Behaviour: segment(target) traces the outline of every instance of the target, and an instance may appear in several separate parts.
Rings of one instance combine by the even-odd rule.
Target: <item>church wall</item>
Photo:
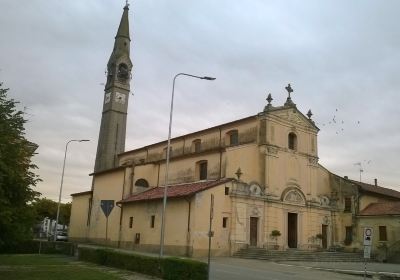
[[[237,171],[239,167],[242,173],[241,178],[244,181],[248,181],[255,182],[261,184],[259,160],[258,162],[259,155],[258,144],[248,144],[246,145],[242,145],[230,147],[226,148],[226,152],[224,154],[224,160],[226,164],[224,177],[229,178],[235,178],[238,176],[235,174]]]
[[[266,131],[267,135],[267,143],[278,146],[288,151],[288,136],[290,132],[296,133],[297,138],[297,152],[302,154],[306,154],[314,156],[318,156],[317,145],[317,132],[315,128],[311,128],[310,124],[306,123],[302,118],[299,113],[295,113],[291,110],[283,110],[271,113],[266,117],[267,121],[267,127]],[[295,122],[291,121],[296,120]]]
[[[193,203],[193,213],[192,217],[193,221],[191,235],[191,246],[193,246],[193,257],[207,256],[208,252],[208,238],[211,194],[214,194],[214,206],[212,226],[212,230],[214,233],[211,244],[211,253],[215,256],[229,256],[230,252],[230,232],[233,225],[232,216],[231,200],[229,195],[225,195],[225,187],[228,187],[230,192],[232,188],[232,183],[227,183],[209,189],[196,194]],[[225,229],[223,226],[223,218],[227,218]]]
[[[233,130],[238,130],[238,145],[254,142],[257,140],[257,125],[256,118],[251,118],[249,119],[241,120],[210,129],[171,139],[171,158],[194,154],[193,140],[201,140],[201,152],[215,151],[219,148],[230,146],[228,133]],[[135,150],[130,151],[119,155],[119,163],[122,164],[131,161],[135,163],[144,163],[155,162],[165,160],[167,141],[162,142]]]
[[[303,193],[309,196],[316,197],[317,180],[317,176],[316,172],[313,172],[313,167],[309,165],[308,158],[297,154],[296,152],[278,152],[272,156],[267,156],[266,172],[267,176],[267,184],[269,191],[275,195],[280,196],[287,187],[294,186],[299,187]]]
[[[156,200],[154,201],[144,201],[133,203],[128,203],[123,205],[123,209],[121,242],[121,246],[124,248],[155,253],[158,253],[160,248],[161,221],[163,204],[162,200]],[[189,207],[189,202],[184,199],[168,199],[167,203],[165,225],[165,229],[164,250],[165,254],[178,255],[186,255],[188,250],[187,245],[187,230]],[[130,217],[133,219],[132,228],[130,228]],[[154,227],[152,227],[152,216],[154,216]],[[139,239],[137,234],[140,234]]]
[[[225,186],[231,187],[230,182],[198,193],[193,198],[171,199],[167,200],[165,231],[164,250],[165,254],[178,255],[184,255],[198,257],[208,255],[208,241],[210,198],[211,194],[214,194],[214,216],[212,229],[214,233],[212,240],[212,254],[229,256],[229,246],[231,218],[231,207],[229,195],[225,195]],[[149,252],[158,253],[159,251],[161,224],[162,203],[161,199],[156,201],[145,201],[123,204],[123,212],[121,233],[121,246],[130,249]],[[226,228],[223,228],[223,217],[228,218]],[[154,228],[151,227],[151,216],[155,216]],[[140,240],[135,243],[135,239],[140,233]],[[129,227],[130,223],[130,217],[132,217],[132,228]]]
[[[288,249],[288,214],[293,213],[297,214],[297,224],[298,222],[297,235],[298,241],[297,243],[298,249],[307,250],[314,250],[322,246],[321,241],[315,235],[322,233],[322,226],[323,224],[328,226],[327,236],[328,246],[331,244],[332,223],[331,218],[330,209],[326,209],[314,207],[307,207],[288,203],[274,202],[266,202],[265,206],[266,220],[265,226],[264,247],[268,249]],[[278,230],[281,232],[281,236],[276,239],[271,236],[272,230]]]
[[[91,215],[89,237],[92,242],[102,243],[106,243],[105,239],[106,235],[106,218],[101,208],[101,200],[114,200],[115,203],[122,199],[124,183],[124,170],[117,170],[115,171],[94,175],[93,197]],[[107,244],[116,246],[118,242],[119,234],[120,208],[115,205],[111,213],[108,218]]]
[[[332,190],[330,184],[330,172],[320,166],[316,169],[317,174],[317,178],[316,195],[318,196],[322,196],[331,197],[332,195]]]
[[[177,160],[171,160],[169,166],[169,184],[173,184],[180,183],[198,181],[199,177],[198,163],[202,161],[207,161],[207,180],[220,179],[220,153],[211,153],[209,154],[200,154],[197,156],[188,158],[184,158]],[[159,181],[159,185],[164,185],[165,175],[165,164],[162,164],[160,168]]]
[[[88,233],[89,229],[87,222],[88,222],[89,201],[91,197],[90,193],[82,195],[74,196],[72,198],[70,221],[68,231],[68,236],[70,240],[75,241],[86,241],[88,237]]]
[[[129,176],[127,176],[127,180],[129,181],[128,186],[130,187],[125,188],[125,192],[128,196],[129,195],[138,191],[143,191],[147,189],[148,188],[144,188],[135,186],[135,183],[140,179],[144,179],[148,182],[149,186],[149,187],[153,187],[158,186],[159,178],[158,179],[159,173],[159,164],[147,164],[145,165],[137,165],[130,168],[129,169]]]

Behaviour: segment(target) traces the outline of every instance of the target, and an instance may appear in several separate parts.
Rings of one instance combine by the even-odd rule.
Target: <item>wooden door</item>
[[[322,247],[323,249],[327,249],[327,230],[328,226],[326,225],[322,225]]]
[[[257,246],[258,226],[258,218],[256,217],[250,217],[250,246]]]
[[[297,226],[297,213],[288,213],[288,235],[288,247],[291,248],[297,248],[297,231],[298,233]]]

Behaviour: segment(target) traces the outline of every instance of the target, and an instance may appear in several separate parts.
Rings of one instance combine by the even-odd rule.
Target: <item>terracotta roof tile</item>
[[[209,181],[201,181],[189,183],[173,185],[168,185],[167,198],[173,198],[186,197],[207,189],[226,183],[234,179],[225,178],[225,179]],[[154,187],[143,192],[131,195],[131,196],[118,202],[119,203],[126,203],[138,201],[153,200],[162,199],[164,194],[164,187]]]
[[[362,191],[374,193],[392,197],[400,199],[400,192],[395,190],[374,185],[360,182],[353,180],[348,180],[350,181],[359,186],[360,186]]]
[[[361,211],[359,215],[364,216],[369,216],[390,215],[400,215],[400,201],[396,202],[375,203],[373,203],[369,204],[366,208]]]

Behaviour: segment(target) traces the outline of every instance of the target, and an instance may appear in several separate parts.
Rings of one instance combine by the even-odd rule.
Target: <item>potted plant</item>
[[[279,230],[272,230],[270,235],[272,239],[274,239],[276,243],[274,246],[274,249],[277,250],[279,249],[279,246],[277,241],[279,236],[281,236],[281,234]]]
[[[318,249],[321,249],[322,248],[321,244],[322,238],[323,240],[323,235],[321,233],[317,233],[319,234],[316,234],[315,238],[316,238],[317,241],[318,239]]]

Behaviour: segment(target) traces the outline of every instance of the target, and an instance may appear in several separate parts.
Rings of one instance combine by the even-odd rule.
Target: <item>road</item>
[[[262,280],[319,280],[323,279],[330,280],[359,280],[363,277],[356,276],[323,271],[300,267],[259,260],[251,260],[231,258],[214,258],[211,263],[211,275],[210,279],[215,280]]]

